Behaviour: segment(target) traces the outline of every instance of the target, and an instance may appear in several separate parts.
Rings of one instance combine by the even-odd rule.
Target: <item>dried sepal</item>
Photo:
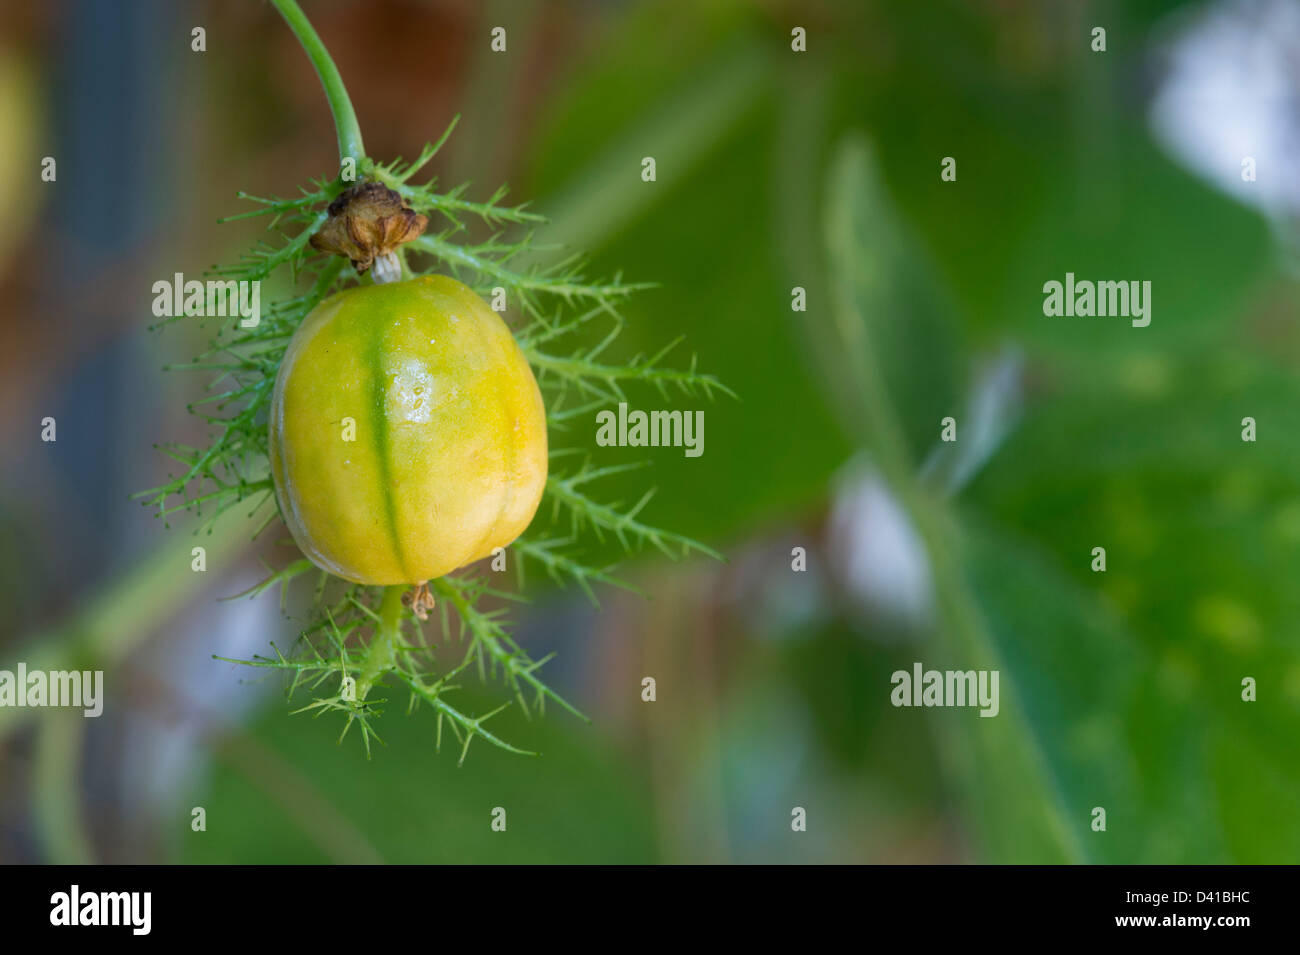
[[[410,208],[398,193],[377,182],[364,182],[350,188],[336,198],[328,208],[329,218],[310,239],[311,246],[320,251],[347,257],[359,274],[368,271],[376,259],[392,254],[399,245],[421,236],[428,223],[428,218]]]

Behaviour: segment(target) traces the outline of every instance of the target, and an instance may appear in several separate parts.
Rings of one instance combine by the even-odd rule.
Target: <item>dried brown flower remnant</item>
[[[435,600],[428,586],[428,581],[416,585],[414,590],[404,593],[402,599],[404,605],[411,608],[418,619],[423,621],[428,619],[429,612],[435,608]]]
[[[320,251],[348,257],[358,273],[365,273],[377,259],[391,254],[400,245],[421,235],[428,224],[428,218],[407,207],[398,193],[377,182],[364,182],[351,187],[332,201],[328,209],[329,218],[310,240],[312,247]]]

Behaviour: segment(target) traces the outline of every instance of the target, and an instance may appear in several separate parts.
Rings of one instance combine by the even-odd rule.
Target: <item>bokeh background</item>
[[[4,2],[0,26],[0,475],[0,666],[105,668],[109,702],[97,721],[56,711],[0,710],[0,860],[140,862],[1296,862],[1300,856],[1300,324],[1296,319],[1300,10],[1295,2],[1014,0],[897,2],[454,2],[305,0],[305,7],[348,83],[372,157],[412,156],[460,113],[460,127],[433,165],[440,182],[485,199],[501,181],[553,220],[544,238],[592,253],[590,273],[660,283],[628,304],[627,356],[677,338],[740,397],[674,403],[706,409],[705,455],[594,448],[594,463],[653,462],[606,483],[606,496],[633,500],[657,485],[649,517],[726,552],[727,563],[633,554],[623,570],[649,597],[602,589],[598,606],[533,574],[516,632],[562,692],[593,718],[499,716],[499,732],[545,755],[523,759],[476,744],[464,766],[434,750],[433,716],[385,714],[372,760],[330,720],[289,715],[281,683],[211,658],[252,655],[291,638],[306,609],[300,598],[231,600],[286,556],[235,514],[207,538],[208,572],[190,571],[191,525],[165,526],[129,497],[167,474],[155,441],[204,439],[184,409],[206,382],[161,366],[189,359],[204,337],[184,323],[150,334],[151,283],[230,259],[257,237],[258,223],[215,224],[242,207],[235,193],[283,194],[336,168],[332,123],[311,66],[273,10],[263,2]],[[1001,715],[891,707],[889,674],[912,666],[1000,669]],[[1043,317],[1041,287],[1065,275],[1152,282],[1152,323]],[[470,681],[465,698],[482,711],[502,692]],[[943,416],[957,417],[959,442],[938,445]],[[489,30],[507,27],[508,54],[490,53]],[[57,183],[39,180],[41,157],[57,157]],[[658,182],[640,182],[643,155],[657,157]],[[644,675],[658,679],[658,702],[640,701]],[[807,53],[790,51],[792,27],[807,28]],[[494,806],[508,809],[508,832],[488,828]],[[57,418],[57,442],[40,441],[42,417]],[[808,311],[791,311],[791,287],[807,289]],[[192,27],[206,28],[207,52],[190,51]],[[1107,572],[1091,572],[1093,547],[1107,548]],[[957,181],[940,181],[942,157],[956,158]],[[790,831],[794,806],[807,809],[807,832]],[[1241,441],[1244,416],[1257,419],[1258,442]],[[190,830],[193,806],[206,808],[207,832]],[[1246,676],[1258,680],[1258,702],[1240,700]],[[792,571],[793,547],[807,549],[807,571]]]

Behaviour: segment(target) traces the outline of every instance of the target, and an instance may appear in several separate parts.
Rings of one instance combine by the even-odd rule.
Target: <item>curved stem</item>
[[[40,796],[33,804],[36,833],[46,853],[46,861],[58,864],[87,864],[94,860],[93,848],[85,829],[81,800],[83,782],[80,778],[80,764],[84,743],[85,720],[79,711],[55,710],[47,713],[40,726],[35,757],[34,793]]]
[[[395,647],[401,643],[401,622],[404,610],[402,600],[404,592],[408,589],[406,585],[392,585],[384,588],[379,612],[380,622],[366,652],[356,688],[357,702],[363,702],[376,682],[393,666]]]
[[[350,157],[358,166],[365,155],[359,124],[350,99],[337,67],[320,38],[295,0],[270,0],[296,36],[314,66],[323,86],[336,126],[340,159],[340,163]]]

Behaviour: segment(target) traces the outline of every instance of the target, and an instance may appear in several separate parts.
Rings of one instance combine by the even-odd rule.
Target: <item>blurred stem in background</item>
[[[601,151],[566,187],[540,204],[548,218],[547,241],[564,246],[598,248],[620,229],[639,218],[662,197],[659,189],[627,188],[627,169],[638,164],[648,142],[654,144],[656,162],[668,184],[686,179],[694,168],[735,130],[771,90],[771,60],[754,43],[738,43],[720,51],[716,61],[686,88],[678,91]]]
[[[58,629],[32,636],[13,654],[32,670],[105,670],[106,676],[120,671],[128,655],[180,615],[206,588],[211,578],[190,570],[195,537],[177,533],[127,574],[103,588],[78,615]],[[36,790],[33,804],[37,809],[37,830],[50,863],[77,863],[93,861],[80,813],[82,742],[87,723],[79,711],[43,710],[0,706],[0,736],[18,731],[29,719],[38,721]],[[207,552],[208,573],[218,576],[248,552],[250,538],[259,521],[234,508],[215,522],[210,534],[201,539]],[[14,661],[7,660],[3,668],[14,669]]]

